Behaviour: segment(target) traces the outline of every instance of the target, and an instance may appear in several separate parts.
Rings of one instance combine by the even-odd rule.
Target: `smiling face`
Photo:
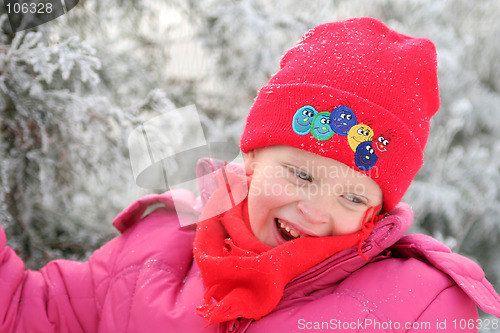
[[[253,233],[262,242],[273,247],[298,237],[319,237],[350,234],[360,230],[364,214],[368,208],[382,204],[382,192],[377,184],[369,177],[352,169],[340,162],[289,146],[278,145],[256,149],[248,153],[245,158],[246,173],[252,176],[248,197],[249,220]]]
[[[353,111],[349,107],[345,106],[339,106],[334,109],[331,114],[330,119],[331,123],[330,124],[333,130],[338,134],[343,136],[347,136],[349,130],[353,126],[357,124],[357,120]]]
[[[330,125],[330,112],[320,112],[314,117],[312,122],[311,133],[314,138],[320,141],[324,141],[329,139],[336,133],[332,129]]]
[[[300,135],[304,135],[310,132],[312,121],[317,112],[312,106],[304,106],[297,110],[293,118],[292,128],[296,133]]]
[[[372,129],[367,125],[361,123],[354,126],[350,129],[347,136],[349,145],[354,152],[357,148],[360,143],[368,141],[371,141],[374,133]]]
[[[391,144],[392,140],[392,135],[388,132],[380,132],[382,133],[377,133],[373,138],[373,143],[372,147],[374,148],[376,154],[380,157],[384,157],[389,155],[393,145]]]
[[[374,150],[372,146],[372,141],[367,141],[358,145],[355,156],[355,162],[357,167],[361,170],[367,171],[373,168],[378,160],[378,156],[376,155]]]

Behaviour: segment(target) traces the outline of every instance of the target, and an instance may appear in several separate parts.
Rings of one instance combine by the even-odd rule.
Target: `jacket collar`
[[[374,230],[370,236],[363,244],[362,251],[370,259],[366,260],[360,256],[356,248],[347,249],[340,252],[305,272],[293,279],[287,286],[284,291],[283,299],[300,297],[308,294],[318,288],[320,283],[321,284],[328,280],[329,284],[337,282],[345,278],[353,272],[371,261],[389,247],[396,243],[407,231],[410,227],[413,220],[413,213],[411,207],[403,203],[399,203],[396,208],[377,223]]]

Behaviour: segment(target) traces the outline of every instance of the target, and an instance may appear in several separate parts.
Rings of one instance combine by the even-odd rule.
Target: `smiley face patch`
[[[348,131],[355,125],[357,124],[357,120],[355,115],[351,108],[342,105],[337,107],[331,112],[330,119],[330,123],[332,128],[336,134],[343,136],[347,136]]]
[[[307,105],[298,109],[294,115],[292,121],[292,128],[295,133],[301,135],[311,134],[313,138],[319,141],[326,141],[330,139],[335,135],[346,137],[347,142],[354,154],[354,160],[358,169],[365,171],[372,169],[380,158],[385,158],[389,155],[392,148],[395,135],[391,130],[375,131],[368,123],[359,122],[354,112],[350,107],[343,105],[337,106],[330,112],[325,111],[319,112],[312,106]]]
[[[300,135],[305,135],[310,132],[313,118],[318,112],[311,106],[304,106],[297,110],[293,118],[292,129],[293,127],[294,132]]]
[[[390,153],[392,149],[392,143],[391,145],[393,135],[391,131],[384,131],[379,133],[375,133],[373,137],[373,147],[377,155],[382,157],[383,156],[388,156]]]
[[[311,133],[314,138],[320,141],[325,141],[331,138],[335,133],[330,125],[331,124],[330,119],[330,112],[321,112],[316,114],[316,115],[313,119],[311,127]]]
[[[377,155],[372,147],[372,141],[366,141],[359,144],[356,149],[355,158],[355,162],[357,167],[361,170],[365,171],[369,170],[374,167],[378,159]]]
[[[357,147],[359,144],[367,141],[371,141],[373,136],[373,131],[369,126],[362,123],[351,127],[347,135],[347,138],[349,145],[353,151],[356,151]]]

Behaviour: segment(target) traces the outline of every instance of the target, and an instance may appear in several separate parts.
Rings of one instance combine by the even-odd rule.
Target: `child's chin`
[[[269,234],[265,236],[267,237],[257,237],[257,239],[263,243],[271,247],[275,247],[279,245],[276,240],[273,234]]]

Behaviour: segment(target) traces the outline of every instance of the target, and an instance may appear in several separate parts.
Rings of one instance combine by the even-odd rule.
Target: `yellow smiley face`
[[[374,132],[369,126],[362,123],[361,123],[352,127],[349,131],[347,136],[349,145],[353,151],[356,151],[356,149],[360,143],[373,140],[372,139],[374,134]]]

